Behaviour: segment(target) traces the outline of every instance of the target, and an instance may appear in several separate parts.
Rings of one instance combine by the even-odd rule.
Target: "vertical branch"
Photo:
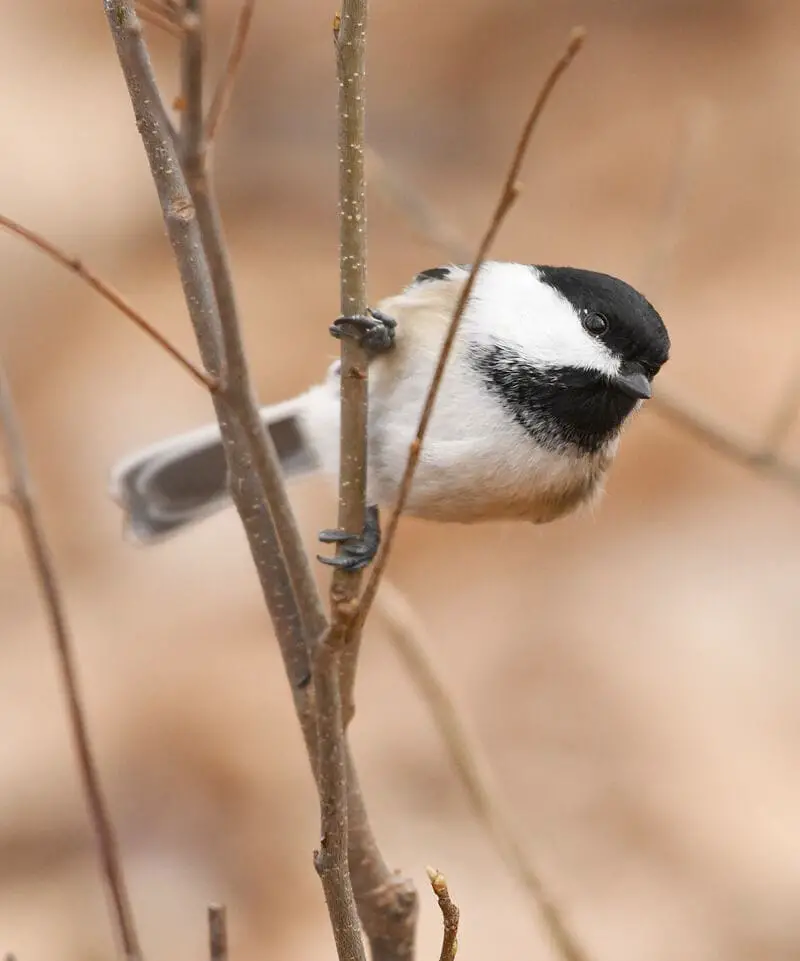
[[[99,774],[92,750],[78,681],[72,642],[55,567],[37,507],[9,382],[4,367],[0,362],[0,426],[2,430],[4,451],[11,479],[13,503],[18,513],[27,548],[44,601],[54,642],[61,681],[66,700],[70,730],[78,761],[79,771],[103,870],[104,879],[111,902],[117,933],[127,961],[141,961],[142,954],[127,891],[116,837],[101,786]]]
[[[366,280],[367,254],[365,162],[365,64],[368,0],[344,0],[341,14],[333,25],[339,88],[338,113],[340,264],[340,289],[341,311],[344,316],[363,315],[367,308]],[[341,344],[341,425],[340,434],[339,527],[357,533],[363,528],[365,517],[368,373],[366,352],[353,338],[343,338]],[[332,613],[337,631],[342,631],[349,620],[361,584],[361,572],[336,569],[333,575],[331,591]]]
[[[317,716],[317,748],[318,754],[317,783],[320,805],[320,847],[314,854],[314,864],[321,881],[332,925],[339,961],[366,961],[348,860],[348,780],[346,743],[344,735],[338,671],[338,650],[333,641],[333,631],[329,630],[316,648],[313,661]]]
[[[459,908],[451,899],[446,879],[442,873],[432,867],[428,867],[427,871],[433,891],[437,898],[442,915],[443,925],[443,940],[440,955],[440,961],[455,961],[458,945],[457,939],[460,916]]]
[[[210,145],[214,140],[229,103],[235,79],[242,59],[254,12],[255,0],[243,0],[238,16],[231,45],[224,70],[215,91],[205,124],[205,141]]]
[[[211,289],[216,304],[221,351],[223,396],[233,397],[248,440],[248,455],[265,495],[266,505],[276,529],[297,604],[300,609],[307,640],[321,637],[326,627],[326,619],[319,594],[288,497],[274,445],[259,416],[244,351],[239,312],[217,199],[208,167],[208,143],[204,135],[203,108],[203,0],[187,0],[187,16],[195,20],[195,29],[186,29],[182,55],[182,117],[180,150],[182,166],[193,205],[210,275]]]
[[[208,909],[209,957],[209,961],[228,961],[228,941],[226,909],[223,905],[211,904]]]

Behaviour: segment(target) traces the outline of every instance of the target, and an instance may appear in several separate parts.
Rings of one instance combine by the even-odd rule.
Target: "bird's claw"
[[[354,534],[338,529],[327,529],[319,532],[319,540],[323,543],[334,543],[340,546],[336,557],[326,557],[318,555],[317,559],[324,564],[350,571],[359,570],[369,565],[376,555],[380,546],[381,536],[378,507],[370,504],[366,510],[365,524],[361,534]]]
[[[378,309],[368,308],[366,315],[342,316],[336,319],[330,328],[330,332],[335,338],[349,337],[356,340],[364,349],[372,353],[381,353],[390,350],[394,345],[395,337],[396,321]]]

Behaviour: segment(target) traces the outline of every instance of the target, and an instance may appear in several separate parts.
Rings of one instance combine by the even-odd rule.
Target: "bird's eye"
[[[587,332],[595,336],[603,334],[608,329],[609,323],[607,319],[604,315],[597,313],[587,313],[583,318],[582,322],[584,327]]]

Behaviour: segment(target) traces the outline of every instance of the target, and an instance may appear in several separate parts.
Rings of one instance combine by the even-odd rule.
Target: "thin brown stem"
[[[148,9],[161,15],[175,23],[179,23],[181,19],[183,11],[183,0],[136,0],[135,5],[137,13],[141,15],[142,10]]]
[[[117,291],[86,266],[78,257],[69,255],[41,235],[6,216],[0,214],[0,226],[27,241],[35,247],[75,274],[130,320],[196,380],[202,385],[210,390],[216,389],[217,381],[212,375],[200,369],[185,356]]]
[[[183,32],[180,26],[157,11],[146,6],[142,6],[138,11],[138,15],[142,20],[163,31],[173,37],[177,39],[181,38]]]
[[[16,413],[10,386],[4,366],[0,362],[0,424],[2,431],[4,452],[11,479],[12,493],[28,551],[44,602],[54,643],[62,688],[65,696],[70,730],[77,758],[80,777],[87,804],[108,894],[111,902],[116,931],[127,961],[141,961],[142,954],[129,899],[116,836],[103,792],[88,730],[76,667],[74,651],[58,576],[39,512],[27,463],[23,440]]]
[[[439,961],[455,961],[458,945],[458,931],[460,915],[459,909],[451,898],[446,879],[442,873],[432,867],[428,867],[427,871],[431,886],[437,898],[442,915],[443,925],[443,938]]]
[[[659,388],[650,402],[656,413],[702,443],[715,452],[740,465],[781,483],[794,491],[800,491],[800,467],[785,460],[774,450],[767,448],[761,443],[748,442],[720,425],[715,424],[704,414],[687,401]]]
[[[334,32],[338,87],[339,217],[340,239],[340,308],[343,316],[365,315],[367,307],[367,218],[364,156],[365,128],[367,0],[343,0],[341,16],[336,18]],[[367,436],[368,354],[355,339],[344,337],[341,342],[341,412],[338,525],[341,529],[359,533],[365,524]],[[337,568],[333,574],[330,596],[334,632],[345,634],[354,614],[362,577],[361,570],[351,571]],[[346,721],[353,715],[352,699],[348,690]],[[350,638],[350,648],[357,648],[358,638]],[[353,649],[352,671],[355,672],[355,653]]]
[[[228,939],[226,910],[224,905],[216,904],[211,904],[208,908],[209,959],[209,961],[228,961]]]
[[[585,33],[582,29],[574,29],[566,48],[549,73],[527,118],[517,142],[508,171],[488,227],[480,242],[467,279],[462,289],[443,343],[431,383],[423,407],[415,437],[411,444],[397,499],[384,534],[382,549],[372,568],[371,575],[361,598],[356,623],[362,626],[370,609],[389,558],[402,511],[408,498],[424,440],[442,380],[461,320],[475,284],[478,273],[507,215],[517,198],[519,191],[518,179],[534,130],[555,86],[583,45]]]
[[[237,407],[248,437],[251,462],[265,493],[304,626],[307,645],[324,633],[327,624],[321,600],[288,497],[274,445],[258,413],[245,355],[238,308],[222,223],[213,182],[208,167],[209,154],[203,132],[202,53],[202,21],[194,36],[188,33],[182,54],[182,92],[186,113],[194,119],[185,123],[181,140],[182,165],[195,210],[210,273],[213,291],[219,315],[222,367],[221,379],[227,390],[238,398]],[[191,0],[193,14],[202,20],[201,0]]]
[[[204,0],[184,0],[185,4],[183,19],[184,28],[181,61],[181,89],[180,142],[184,156],[198,156],[202,159],[204,143],[203,136],[203,90],[205,53],[204,14]]]
[[[227,110],[238,72],[243,56],[255,9],[255,0],[243,0],[240,7],[227,60],[214,94],[205,124],[205,141],[209,144],[213,143],[222,120]]]
[[[441,671],[437,669],[428,652],[430,646],[425,628],[401,592],[385,580],[379,598],[379,609],[389,630],[389,638],[408,675],[430,713],[477,819],[483,825],[509,871],[527,892],[561,958],[567,961],[587,961],[587,957],[532,860],[511,817],[506,812],[482,751],[469,732],[449,692]]]
[[[318,754],[317,783],[320,805],[320,846],[314,853],[314,864],[322,883],[333,931],[339,961],[366,961],[348,861],[348,783],[347,759],[339,684],[339,652],[333,630],[328,630],[317,646],[313,660],[313,675],[317,714],[317,750]]]

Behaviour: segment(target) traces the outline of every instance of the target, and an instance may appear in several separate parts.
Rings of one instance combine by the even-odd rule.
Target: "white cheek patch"
[[[565,366],[593,370],[611,377],[618,373],[620,362],[603,343],[585,330],[577,312],[564,296],[541,280],[533,267],[516,263],[488,262],[481,268],[465,321],[471,337],[480,343],[497,342],[511,344],[521,351],[533,365],[541,368]]]

